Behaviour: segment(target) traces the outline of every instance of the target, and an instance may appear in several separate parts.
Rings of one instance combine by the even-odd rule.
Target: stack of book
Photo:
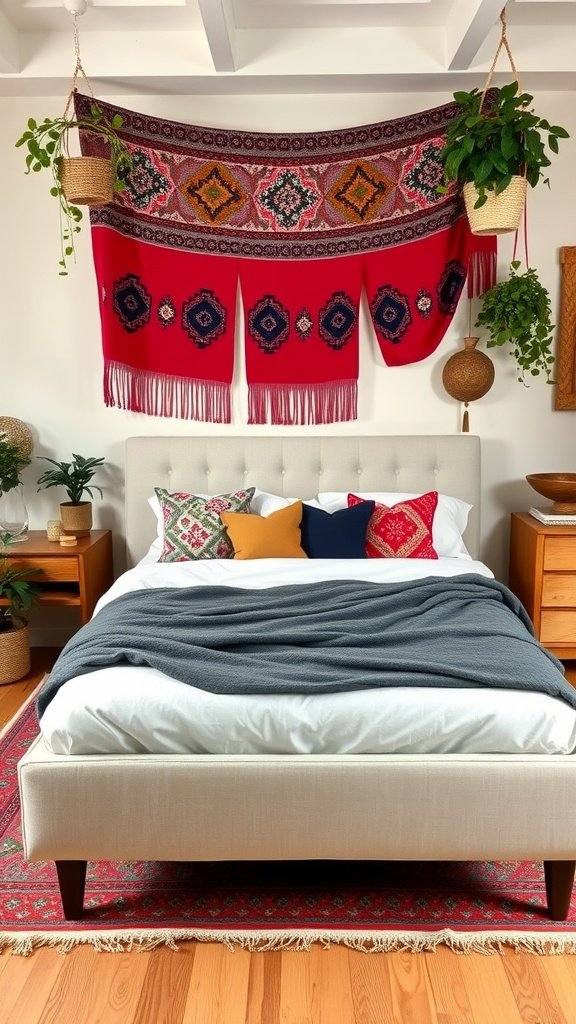
[[[529,514],[541,522],[547,525],[567,525],[576,524],[576,514],[562,514],[545,509],[534,507],[529,507]]]

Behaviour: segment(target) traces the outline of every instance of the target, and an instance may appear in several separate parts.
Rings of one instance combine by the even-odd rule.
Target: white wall
[[[108,466],[99,478],[105,487],[105,501],[95,500],[95,524],[115,530],[117,568],[122,568],[121,538],[123,519],[123,441],[133,434],[305,433],[309,430],[330,434],[453,433],[460,429],[461,408],[446,395],[441,384],[442,365],[468,332],[467,299],[463,299],[451,327],[436,353],[420,364],[388,369],[383,363],[366,317],[361,332],[358,422],[311,428],[247,427],[241,348],[238,344],[232,425],[227,427],[157,418],[106,408],[101,395],[102,363],[97,302],[87,219],[78,240],[78,263],[64,279],[58,276],[58,213],[56,200],[49,196],[50,179],[46,173],[24,176],[24,151],[13,147],[30,116],[39,119],[60,113],[64,101],[57,97],[0,98],[0,151],[2,155],[0,278],[0,414],[21,417],[34,429],[37,453],[64,459],[73,450],[87,456],[105,456]],[[539,378],[527,389],[516,381],[515,363],[506,350],[490,350],[496,366],[496,381],[488,396],[471,408],[471,431],[480,435],[483,443],[483,557],[501,579],[506,577],[509,512],[527,506],[537,497],[523,478],[531,471],[576,471],[576,412],[553,411],[553,389]],[[449,94],[421,94],[274,96],[111,96],[109,100],[142,112],[200,124],[261,130],[322,130],[386,119],[447,101]],[[559,246],[576,244],[576,201],[573,172],[576,161],[576,106],[573,93],[546,93],[536,96],[538,114],[567,127],[571,134],[551,168],[551,192],[545,186],[530,192],[528,203],[530,261],[551,293],[556,312],[559,287]],[[61,494],[53,490],[36,493],[36,481],[44,464],[36,462],[23,473],[32,528],[41,528],[55,515]],[[511,235],[499,244],[499,273],[505,275],[511,255]],[[41,623],[55,611],[44,610]]]

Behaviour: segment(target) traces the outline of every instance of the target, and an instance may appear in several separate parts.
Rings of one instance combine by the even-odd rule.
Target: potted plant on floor
[[[16,143],[17,147],[25,146],[28,151],[26,157],[26,173],[49,170],[52,177],[50,194],[59,200],[61,249],[59,263],[61,276],[67,275],[67,261],[69,257],[75,258],[75,236],[80,230],[80,222],[83,215],[79,205],[104,205],[112,202],[114,195],[125,187],[125,178],[132,164],[128,149],[117,133],[122,124],[122,117],[117,113],[108,123],[97,103],[93,102],[90,109],[90,118],[77,119],[66,114],[57,118],[46,118],[39,123],[33,118],[28,119],[27,128]],[[70,140],[77,130],[103,140],[103,156],[70,156]]]
[[[545,147],[553,154],[558,153],[558,139],[570,137],[565,128],[552,124],[535,114],[532,108],[533,96],[520,91],[519,82],[515,81],[487,93],[477,89],[455,92],[453,97],[461,110],[449,126],[440,159],[444,169],[444,190],[451,181],[462,187],[466,209],[472,232],[478,234],[498,234],[518,229],[525,202],[527,184],[534,188],[541,180],[550,185],[544,171],[551,163]]]
[[[13,565],[8,557],[9,547],[12,539],[9,533],[2,533],[0,537],[0,598],[6,603],[0,604],[0,685],[14,682],[28,674],[30,667],[30,644],[28,623],[22,612],[27,611],[38,597],[38,588],[28,581],[29,574],[35,570],[19,570]]]
[[[31,459],[19,445],[12,442],[0,431],[0,530],[7,532],[13,541],[26,539],[28,523],[28,516],[23,496],[21,479],[20,474],[23,468],[30,463]]]
[[[92,525],[92,501],[82,499],[84,494],[89,494],[92,499],[94,489],[103,497],[102,489],[97,485],[90,483],[98,467],[104,465],[104,458],[85,458],[73,453],[71,462],[60,462],[47,457],[40,457],[51,464],[55,468],[47,470],[38,480],[38,490],[59,486],[64,488],[70,500],[60,503],[60,515],[63,533],[86,537],[90,532]]]
[[[509,280],[497,284],[482,296],[482,307],[475,325],[488,329],[487,347],[501,346],[509,343],[512,347],[511,355],[516,359],[519,381],[526,384],[525,375],[537,376],[543,372],[547,383],[552,383],[551,370],[554,359],[551,350],[554,326],[551,321],[551,306],[549,293],[539,281],[536,271],[530,268],[519,275],[520,261],[512,261]]]

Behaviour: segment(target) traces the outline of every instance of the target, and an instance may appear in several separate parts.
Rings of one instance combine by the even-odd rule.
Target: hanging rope
[[[524,250],[526,269],[530,267],[529,261],[528,248],[527,219],[527,198],[524,204],[523,223],[524,246]],[[518,245],[519,231],[516,230],[514,239],[514,243],[512,261],[516,260],[517,247]]]
[[[522,91],[519,77],[508,41],[507,36],[507,30],[506,13],[504,8],[501,12],[500,16],[501,26],[501,36],[486,82],[482,96],[479,109],[481,112],[485,99],[486,95],[492,83],[493,78],[498,58],[503,47],[506,50],[514,77],[518,85],[518,93]]]
[[[79,75],[82,75],[86,83],[90,95],[94,100],[94,94],[89,80],[82,65],[81,58],[79,36],[78,25],[77,20],[78,16],[78,12],[72,12],[71,16],[73,20],[73,36],[76,61],[72,81],[71,89],[66,104],[63,117],[67,117],[77,85]]]

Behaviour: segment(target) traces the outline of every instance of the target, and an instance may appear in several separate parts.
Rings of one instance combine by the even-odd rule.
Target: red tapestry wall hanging
[[[443,172],[438,159],[445,129],[457,111],[453,103],[407,117],[356,128],[319,133],[267,134],[198,127],[140,114],[98,101],[106,117],[122,114],[121,135],[131,152],[134,166],[113,205],[91,209],[92,237],[102,319],[105,404],[152,414],[230,423],[237,289],[239,281],[243,304],[249,423],[326,423],[357,418],[359,302],[363,287],[384,362],[395,366],[422,360],[435,350],[447,330],[468,274],[468,293],[475,296],[495,282],[496,238],[471,236],[457,192],[436,193]],[[101,144],[95,136],[82,137],[83,153],[99,153]],[[89,116],[90,98],[75,95],[77,114]]]

